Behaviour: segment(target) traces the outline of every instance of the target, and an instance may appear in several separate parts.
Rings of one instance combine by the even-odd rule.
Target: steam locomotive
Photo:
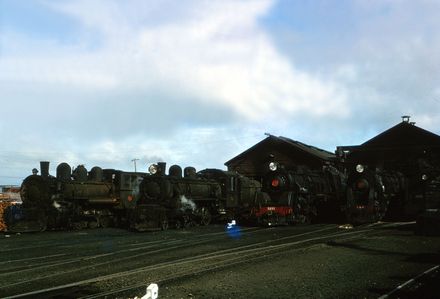
[[[439,173],[434,170],[428,171],[414,167],[412,173],[404,173],[394,167],[393,170],[381,169],[377,169],[369,165],[357,164],[356,166],[348,167],[349,171],[347,183],[347,217],[350,222],[371,222],[385,219],[394,221],[409,220],[413,220],[422,214],[428,215],[430,211],[437,210],[440,206],[440,180]]]
[[[67,163],[62,163],[57,166],[56,177],[49,175],[49,162],[41,162],[41,175],[33,174],[24,179],[21,188],[21,194],[24,218],[21,231],[67,228],[103,227],[113,225],[139,231],[154,229],[167,229],[169,225],[177,228],[195,224],[207,225],[214,221],[224,221],[234,219],[268,226],[281,224],[308,223],[319,221],[340,221],[345,216],[349,222],[360,223],[381,220],[386,215],[399,214],[412,198],[417,198],[418,194],[409,197],[408,192],[409,179],[397,171],[378,171],[363,165],[357,165],[353,171],[348,170],[348,177],[332,165],[326,165],[318,170],[303,165],[288,169],[273,160],[268,165],[268,172],[261,182],[245,177],[235,172],[212,169],[206,169],[198,172],[192,167],[186,167],[183,171],[179,165],[172,165],[166,175],[166,164],[162,162],[149,166],[149,174],[94,167],[88,172],[82,164],[73,170]]]
[[[320,170],[314,170],[304,166],[298,166],[293,169],[287,169],[282,165],[273,161],[268,164],[268,173],[263,180],[263,187],[262,191],[268,194],[268,197],[262,197],[270,200],[260,204],[257,214],[261,222],[268,225],[298,223],[308,223],[320,220],[323,221],[328,221],[336,219],[340,217],[341,206],[344,202],[345,178],[344,174],[332,166],[325,166]]]
[[[149,167],[150,176],[145,176],[140,185],[140,194],[136,209],[132,212],[130,226],[134,230],[146,230],[159,227],[165,229],[170,225],[177,227],[188,226],[193,224],[208,225],[213,221],[226,220],[233,218],[238,215],[249,215],[251,207],[260,193],[261,187],[260,183],[236,173],[217,169],[206,169],[198,172],[192,167],[186,167],[183,171],[179,165],[171,165],[168,175],[165,174],[166,168],[166,163],[160,162]]]
[[[347,204],[346,211],[346,215],[349,222],[355,223],[375,222],[383,219],[387,214],[396,213],[396,210],[389,211],[390,205],[396,207],[402,205],[401,199],[404,197],[404,192],[406,188],[407,180],[403,174],[397,171],[389,171],[377,170],[361,164],[357,164],[354,168],[349,170],[347,182],[347,191],[346,198]]]
[[[67,163],[58,164],[56,171],[56,177],[49,175],[49,162],[40,162],[41,176],[35,168],[33,174],[25,178],[21,186],[22,207],[25,219],[16,225],[21,226],[20,230],[24,231],[43,230],[57,228],[64,228],[105,227],[112,224],[121,225],[127,221],[127,212],[136,207],[139,193],[139,186],[145,173],[136,173],[110,169],[103,169],[94,166],[89,172],[82,164],[73,170]]]

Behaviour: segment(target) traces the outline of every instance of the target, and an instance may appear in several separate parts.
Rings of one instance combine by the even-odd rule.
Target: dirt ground
[[[376,298],[389,292],[394,288],[432,267],[440,263],[440,237],[431,237],[415,236],[410,226],[395,230],[391,230],[385,235],[378,235],[366,236],[359,239],[315,244],[305,248],[290,250],[276,256],[260,259],[259,261],[246,263],[239,267],[217,271],[173,284],[162,287],[160,291],[161,298]],[[436,294],[433,298],[438,298]]]

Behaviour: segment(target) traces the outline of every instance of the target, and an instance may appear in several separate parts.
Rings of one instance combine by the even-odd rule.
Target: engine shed
[[[336,159],[336,155],[325,150],[294,140],[285,137],[269,135],[268,137],[225,163],[229,171],[236,171],[241,174],[258,180],[265,176],[268,170],[268,163],[275,161],[283,165],[287,168],[293,168],[299,166],[306,166],[312,169],[321,169],[325,165],[334,164]]]
[[[407,175],[414,175],[424,171],[429,171],[440,170],[440,136],[416,126],[414,122],[410,122],[410,116],[403,116],[401,122],[358,146],[338,146],[336,152],[338,159],[347,165],[360,164],[370,165],[380,169],[389,169],[398,170]]]

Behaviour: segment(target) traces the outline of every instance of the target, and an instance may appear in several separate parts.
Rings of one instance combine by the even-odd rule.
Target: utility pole
[[[134,172],[137,172],[136,165],[136,161],[140,160],[136,158],[135,158],[131,160],[134,164]]]

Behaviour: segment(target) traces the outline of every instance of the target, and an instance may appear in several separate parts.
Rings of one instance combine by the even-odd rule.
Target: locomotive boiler
[[[149,166],[150,175],[144,178],[140,186],[140,197],[130,225],[133,229],[144,230],[158,227],[164,229],[170,224],[177,227],[187,226],[192,224],[207,225],[213,221],[225,220],[232,218],[249,210],[261,188],[260,183],[233,172],[216,169],[206,169],[198,172],[192,167],[186,167],[183,171],[179,165],[171,165],[168,175],[165,174],[166,164],[162,162]]]
[[[335,168],[329,165],[324,167],[320,170],[311,169],[306,166],[298,166],[293,169],[285,169],[284,166],[276,162],[272,161],[268,165],[269,170],[263,181],[263,191],[268,194],[255,210],[255,214],[262,223],[266,225],[300,223],[308,223],[319,220],[324,221],[334,220],[339,218],[342,204],[344,200],[345,180],[345,176]]]
[[[119,170],[109,169],[103,169],[94,166],[89,173],[86,168],[81,165],[72,170],[68,163],[62,163],[57,166],[55,178],[49,174],[49,162],[41,162],[41,175],[37,174],[38,170],[34,169],[33,174],[24,179],[21,188],[21,195],[26,222],[30,225],[34,226],[34,230],[40,230],[62,228],[106,227],[112,224],[121,224],[127,220],[127,211],[135,207],[139,192],[139,184],[145,174],[141,173],[124,172]]]

